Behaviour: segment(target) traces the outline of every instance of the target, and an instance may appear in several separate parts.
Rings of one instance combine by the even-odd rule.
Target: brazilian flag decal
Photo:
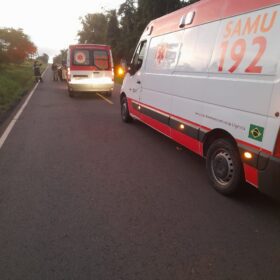
[[[249,138],[250,138],[257,141],[261,142],[263,141],[264,129],[265,128],[255,125],[251,124],[250,127],[249,134]]]

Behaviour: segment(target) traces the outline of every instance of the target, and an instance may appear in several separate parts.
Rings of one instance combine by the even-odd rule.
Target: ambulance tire
[[[211,183],[214,188],[220,193],[224,195],[232,195],[241,189],[244,183],[244,172],[240,156],[238,150],[234,144],[230,140],[224,139],[218,139],[212,143],[207,153],[206,162],[207,172]]]
[[[132,121],[132,119],[129,113],[129,110],[127,100],[125,96],[124,95],[121,99],[121,113],[122,121],[128,123]]]

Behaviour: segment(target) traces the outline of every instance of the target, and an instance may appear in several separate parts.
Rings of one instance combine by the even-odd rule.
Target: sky
[[[51,60],[54,55],[59,54],[61,49],[66,49],[70,44],[77,43],[77,32],[82,29],[79,17],[83,17],[89,13],[95,13],[117,8],[126,0],[47,0],[43,1],[33,0],[3,0],[1,4],[0,15],[0,28],[6,27],[13,28],[22,28],[24,33],[28,35],[33,43],[38,47],[39,55],[43,53],[47,53]]]

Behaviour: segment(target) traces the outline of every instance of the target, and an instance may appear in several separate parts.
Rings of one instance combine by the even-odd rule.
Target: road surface
[[[83,279],[94,280],[200,280],[251,279],[280,280],[280,203],[260,194],[249,187],[237,197],[229,199],[215,192],[209,185],[206,174],[204,160],[190,152],[182,149],[175,143],[140,123],[125,124],[121,121],[117,86],[109,103],[100,97],[83,95],[73,98],[69,98],[64,82],[52,82],[50,69],[46,74],[44,83],[40,84],[0,151],[0,279],[73,280]]]

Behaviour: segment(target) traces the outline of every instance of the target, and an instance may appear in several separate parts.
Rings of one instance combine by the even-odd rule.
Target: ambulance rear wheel
[[[224,139],[218,139],[211,145],[207,153],[206,163],[207,171],[210,181],[213,187],[219,192],[224,195],[231,195],[237,192],[242,186],[244,182],[244,173],[240,156],[238,150],[235,146],[230,140]]]
[[[132,121],[132,119],[129,113],[129,110],[127,100],[125,96],[123,96],[121,100],[121,115],[122,121],[127,123]]]

